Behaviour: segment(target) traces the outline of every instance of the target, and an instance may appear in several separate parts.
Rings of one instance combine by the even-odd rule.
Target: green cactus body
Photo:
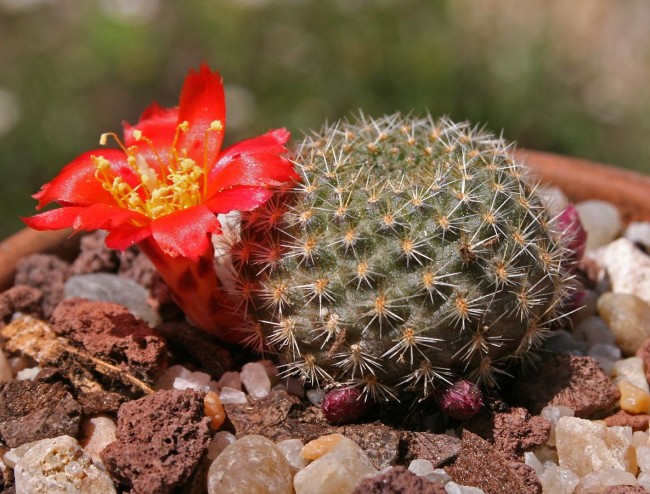
[[[532,184],[509,154],[509,147],[503,140],[467,124],[429,118],[415,119],[396,114],[375,120],[364,117],[327,126],[295,147],[293,157],[303,179],[294,189],[280,192],[261,208],[242,214],[239,233],[229,243],[232,268],[231,290],[250,318],[249,343],[278,352],[286,375],[298,375],[314,385],[347,384],[362,386],[364,393],[375,399],[392,399],[409,390],[423,397],[431,394],[438,385],[463,377],[488,386],[515,360],[521,360],[542,343],[551,323],[559,317],[561,304],[570,290],[563,264],[566,253]]]

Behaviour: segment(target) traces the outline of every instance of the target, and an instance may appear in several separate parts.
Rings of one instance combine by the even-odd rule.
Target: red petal
[[[148,225],[145,227],[140,227],[130,224],[126,224],[118,229],[109,232],[105,240],[106,246],[111,249],[123,251],[141,241],[152,234]]]
[[[219,158],[219,163],[225,163],[232,159],[242,155],[247,155],[261,153],[286,154],[287,150],[285,144],[290,140],[290,133],[286,129],[283,128],[270,131],[263,135],[241,141],[231,146],[222,153]]]
[[[157,218],[151,222],[150,227],[153,238],[163,252],[172,257],[182,256],[195,260],[204,252],[208,246],[210,234],[220,232],[220,224],[215,215],[205,206],[201,205]]]
[[[116,229],[135,223],[146,224],[150,221],[145,215],[128,209],[121,208],[115,205],[101,204],[95,204],[83,209],[79,214],[75,222],[72,226],[76,229],[81,229],[89,231],[98,229],[102,229],[110,231]]]
[[[226,166],[220,169],[216,167],[211,172],[208,179],[209,183],[207,197],[211,197],[218,191],[237,186],[277,186],[297,180],[299,176],[296,172],[291,161],[276,154],[259,153],[254,155],[243,155],[230,161]]]
[[[92,161],[91,156],[102,156],[110,162],[114,173],[122,173],[126,167],[130,173],[123,151],[115,149],[101,149],[87,152],[79,156],[69,164],[63,168],[59,174],[51,181],[42,186],[41,190],[33,196],[38,201],[37,210],[52,202],[70,205],[87,205],[97,203],[114,203],[111,194],[103,188],[101,183],[95,178],[96,164]]]
[[[269,131],[263,135],[241,141],[231,146],[223,152],[221,156],[225,158],[229,156],[252,154],[259,152],[264,152],[282,154],[287,151],[286,144],[290,138],[290,134],[288,130],[282,128]]]
[[[195,161],[199,166],[203,166],[206,155],[209,163],[204,164],[210,168],[216,159],[222,143],[226,122],[226,116],[225,99],[221,77],[218,72],[212,72],[207,65],[202,64],[198,72],[191,69],[185,80],[181,93],[179,105],[178,123],[189,122],[189,130],[181,135],[177,147],[179,151],[186,149],[189,157]],[[207,131],[211,124],[217,120],[221,122],[223,128],[219,131]]]
[[[245,211],[253,209],[259,206],[268,200],[274,194],[273,190],[262,187],[237,187],[227,190],[218,192],[215,196],[205,203],[205,206],[215,213],[227,213],[234,210]]]
[[[143,113],[137,125],[133,126],[123,121],[124,137],[124,143],[126,147],[136,146],[138,149],[138,153],[142,154],[150,163],[154,163],[156,158],[154,151],[161,157],[166,157],[169,153],[172,146],[177,129],[178,119],[178,108],[163,108],[154,102]],[[151,143],[144,140],[137,141],[133,135],[133,130],[139,130]]]
[[[48,230],[55,230],[72,227],[81,212],[87,208],[84,207],[64,207],[52,210],[29,217],[25,217],[21,218],[30,228],[41,231]]]

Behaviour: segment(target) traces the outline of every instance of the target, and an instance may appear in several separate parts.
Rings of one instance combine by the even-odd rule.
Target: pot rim
[[[545,152],[523,149],[518,149],[513,153],[516,159],[525,163],[542,183],[559,186],[572,202],[577,202],[589,199],[598,199],[610,202],[618,207],[626,224],[632,221],[650,221],[650,175],[618,168],[592,161]],[[25,227],[0,243],[0,291],[4,291],[13,284],[16,264],[22,257],[36,253],[55,254],[66,259],[72,259],[78,250],[80,235],[74,235],[71,229],[55,231],[36,231]]]

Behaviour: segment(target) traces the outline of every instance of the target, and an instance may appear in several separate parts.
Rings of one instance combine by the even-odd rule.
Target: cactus
[[[396,399],[408,391],[425,398],[437,388],[464,378],[489,387],[514,362],[525,360],[543,342],[552,322],[563,316],[562,305],[572,287],[563,263],[568,254],[524,169],[511,158],[510,145],[484,130],[445,119],[403,117],[397,114],[374,120],[361,114],[356,120],[331,124],[294,146],[293,158],[302,180],[292,188],[279,192],[261,208],[241,214],[239,232],[231,234],[228,247],[232,270],[228,286],[242,311],[250,315],[247,340],[260,349],[277,351],[286,375],[297,375],[314,385],[359,385],[364,395],[376,399]]]

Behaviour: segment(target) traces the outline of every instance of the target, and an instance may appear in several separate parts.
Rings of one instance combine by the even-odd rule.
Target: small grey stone
[[[145,288],[134,282],[114,274],[104,273],[89,274],[73,276],[68,279],[65,284],[65,298],[82,298],[99,301],[113,302],[124,306],[135,316],[145,321],[153,327],[160,323],[159,315],[147,302],[149,294]]]

